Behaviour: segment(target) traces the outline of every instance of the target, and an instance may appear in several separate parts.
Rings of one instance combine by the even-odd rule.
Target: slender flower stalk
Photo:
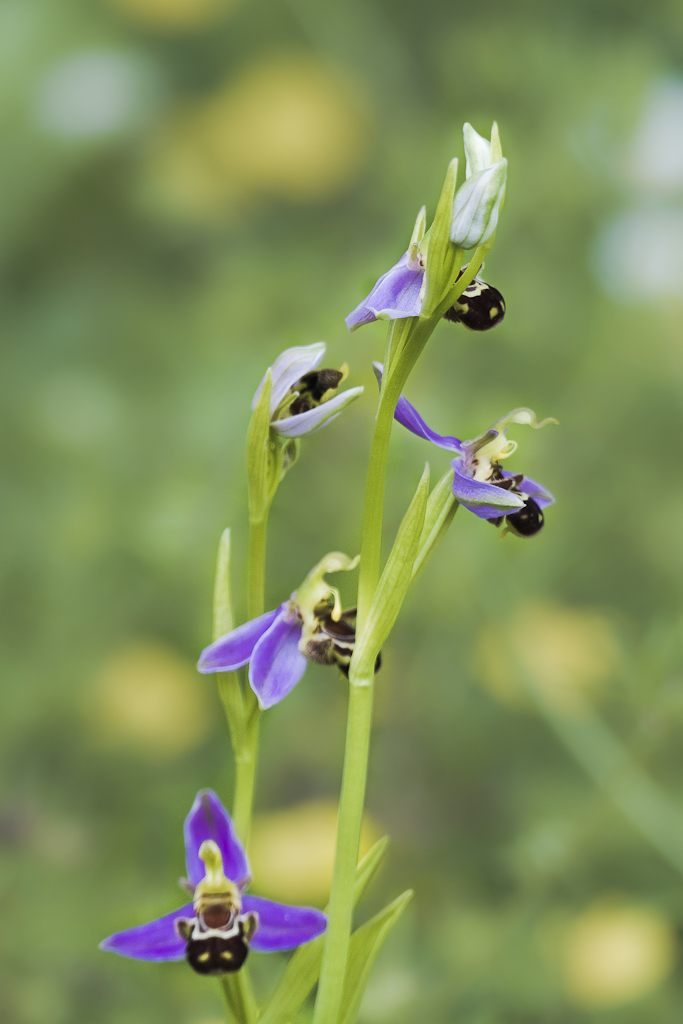
[[[364,630],[380,582],[386,463],[395,410],[405,383],[436,326],[475,279],[494,240],[499,202],[480,240],[466,240],[474,252],[467,266],[461,271],[465,248],[452,233],[453,214],[456,207],[457,159],[450,163],[432,226],[425,232],[424,211],[420,211],[407,254],[377,284],[366,300],[346,320],[350,331],[379,316],[390,320],[378,406],[368,468],[363,511],[357,628],[359,648],[363,648]],[[330,915],[313,1024],[336,1024],[340,1010],[346,970],[353,909],[353,881],[356,868],[365,795],[371,730],[374,677],[366,659],[358,665],[353,657],[349,673],[350,687],[345,754],[337,834],[336,857],[329,908]],[[478,158],[492,154],[473,152],[473,131],[465,132],[468,173],[475,169]],[[499,141],[494,127],[495,157],[501,159]]]
[[[247,441],[247,468],[249,495],[249,531],[247,603],[249,620],[258,619],[265,612],[265,579],[267,528],[270,509],[279,483],[297,459],[299,440],[327,426],[352,402],[362,394],[363,387],[352,388],[338,394],[337,390],[346,378],[349,369],[318,369],[326,350],[325,343],[321,342],[306,346],[296,346],[283,351],[267,370],[254,395]],[[241,746],[236,752],[236,771],[234,814],[239,836],[246,844],[249,835],[257,763],[261,709],[256,695],[250,686],[245,685],[242,698],[244,727]],[[213,639],[232,629],[232,622]]]

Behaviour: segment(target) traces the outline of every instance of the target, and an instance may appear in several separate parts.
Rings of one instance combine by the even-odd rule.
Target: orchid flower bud
[[[465,124],[463,132],[466,156],[466,180],[455,195],[450,236],[453,242],[465,249],[471,249],[486,242],[496,229],[500,208],[505,191],[507,172],[507,159],[503,159],[497,127],[494,123],[490,142],[479,135],[469,124]]]

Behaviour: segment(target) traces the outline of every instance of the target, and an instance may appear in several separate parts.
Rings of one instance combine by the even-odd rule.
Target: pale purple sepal
[[[270,367],[272,382],[270,400],[270,411],[271,417],[289,390],[307,373],[318,367],[326,351],[326,346],[324,341],[307,346],[296,346],[289,348],[281,353]],[[252,402],[252,412],[255,407],[262,390],[265,380],[265,374],[257,389]]]
[[[261,709],[268,709],[283,699],[299,681],[305,672],[307,660],[299,650],[298,643],[301,638],[302,626],[295,613],[282,606],[282,610],[271,626],[256,644],[249,664],[249,682],[257,696]]]
[[[421,293],[425,271],[417,259],[411,257],[408,250],[393,267],[379,279],[367,297],[344,319],[349,331],[379,318],[386,319],[396,319],[420,315],[422,305]]]
[[[429,441],[446,450],[461,453],[465,450],[461,441],[455,437],[441,435],[431,430],[411,403],[402,394],[398,400],[394,415],[396,420],[409,430],[418,436]],[[376,361],[372,365],[378,383],[381,389],[383,371],[383,364]]]
[[[272,427],[283,437],[301,437],[309,435],[321,429],[339,416],[347,404],[353,401],[362,394],[364,390],[363,385],[344,391],[318,406],[301,413],[272,422]]]
[[[246,853],[235,831],[232,820],[216,794],[211,790],[206,789],[199,792],[184,823],[184,834],[188,880],[195,885],[204,878],[206,869],[204,862],[199,858],[199,850],[202,843],[207,840],[213,840],[220,849],[223,860],[223,867],[226,877],[236,883],[247,882],[251,876],[251,869]]]
[[[250,945],[252,950],[259,952],[272,952],[292,949],[312,940],[323,934],[327,925],[327,916],[321,911],[310,907],[290,906],[255,896],[247,895],[242,900],[242,913],[255,912],[259,915],[259,925]]]
[[[443,449],[463,453],[463,446],[459,439],[454,437],[441,435],[431,430],[413,406],[401,395],[398,400],[395,412],[395,419],[405,427],[418,436],[431,442]]]
[[[451,465],[454,470],[453,494],[462,505],[479,517],[485,519],[496,518],[510,513],[524,506],[524,501],[519,496],[493,484],[482,481],[478,481],[460,471],[463,463],[462,457],[452,460]]]
[[[190,903],[171,913],[145,924],[115,933],[101,942],[98,948],[132,958],[158,962],[173,960],[180,960],[184,958],[186,943],[178,934],[175,928],[175,921],[179,918],[192,918],[194,914],[193,904]]]
[[[543,509],[555,503],[555,497],[549,492],[539,483],[531,478],[524,476],[519,486],[519,490],[535,500],[539,507]],[[505,477],[512,477],[517,474],[507,471],[503,471],[502,475]]]
[[[202,651],[197,667],[199,672],[206,673],[234,671],[247,663],[251,657],[255,646],[261,637],[266,632],[282,609],[277,608],[247,622],[215,641]]]

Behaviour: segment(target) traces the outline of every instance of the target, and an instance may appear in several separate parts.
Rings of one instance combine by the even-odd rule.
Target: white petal
[[[292,386],[304,375],[319,366],[325,353],[326,347],[324,341],[306,346],[297,346],[289,348],[279,355],[270,368],[273,380],[270,403],[271,416]],[[265,379],[265,374],[257,389],[252,402],[253,411],[260,395]]]
[[[345,407],[361,395],[365,388],[361,386],[347,390],[316,407],[305,412],[273,422],[272,426],[282,437],[303,437],[313,433],[320,429],[337,417]]]

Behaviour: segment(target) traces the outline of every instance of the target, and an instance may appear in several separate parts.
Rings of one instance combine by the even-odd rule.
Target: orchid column
[[[366,485],[363,516],[356,647],[349,671],[350,687],[345,755],[329,922],[313,1024],[338,1024],[346,970],[353,908],[353,891],[365,794],[371,726],[375,661],[393,625],[418,564],[424,563],[423,547],[437,539],[436,525],[447,506],[428,499],[428,470],[423,476],[383,572],[380,568],[386,459],[394,413],[402,388],[436,325],[472,284],[493,239],[504,193],[507,169],[495,124],[489,142],[465,124],[466,181],[456,192],[458,160],[451,161],[431,228],[426,230],[425,208],[419,213],[408,249],[399,262],[379,280],[367,298],[346,319],[350,331],[377,318],[390,320],[382,380]],[[475,249],[467,267],[461,273],[465,249]]]

